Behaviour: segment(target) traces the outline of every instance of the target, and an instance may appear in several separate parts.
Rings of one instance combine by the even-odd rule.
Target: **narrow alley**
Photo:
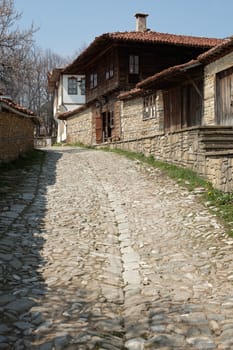
[[[14,192],[6,187],[0,202],[0,349],[27,350],[57,350],[61,349],[76,350],[115,350],[119,349],[138,350],[150,349],[171,350],[233,350],[233,262],[232,255],[233,239],[227,236],[221,223],[198,200],[198,193],[190,193],[156,169],[113,153],[69,147],[56,147],[46,150],[45,164],[35,166],[23,174],[9,174],[7,181],[16,184]],[[22,181],[16,181],[19,175]]]

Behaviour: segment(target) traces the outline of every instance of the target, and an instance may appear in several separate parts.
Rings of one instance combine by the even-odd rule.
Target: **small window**
[[[106,80],[111,79],[114,75],[114,67],[112,62],[107,68],[106,75]]]
[[[144,103],[143,114],[143,118],[144,120],[149,119],[156,118],[156,96],[154,95],[150,95],[152,96],[148,96],[144,97]]]
[[[77,95],[78,91],[78,88],[77,81],[76,77],[71,77],[69,78],[68,79],[68,94],[71,95]]]
[[[139,74],[139,56],[135,55],[130,55],[129,60],[129,73],[132,74]]]
[[[97,73],[94,73],[90,74],[90,88],[92,89],[96,87],[98,82],[97,79]]]

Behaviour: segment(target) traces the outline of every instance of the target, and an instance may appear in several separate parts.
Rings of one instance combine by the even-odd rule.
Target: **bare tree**
[[[35,112],[41,119],[43,126],[43,132],[47,135],[54,134],[55,125],[54,124],[53,115],[52,96],[48,90],[48,82],[47,80],[48,72],[53,70],[56,67],[62,67],[69,62],[68,60],[54,53],[50,50],[44,51],[37,47],[33,46],[22,64],[17,77],[17,82],[14,84],[18,92],[18,102]]]
[[[33,35],[36,30],[32,25],[28,30],[20,31],[17,25],[22,16],[21,13],[16,12],[14,8],[14,0],[0,0],[0,88],[4,90],[7,93],[11,92],[10,89],[10,82],[15,73],[17,66],[23,61],[25,56],[30,48],[33,44]]]
[[[48,92],[47,87],[47,72],[58,66],[64,66],[67,62],[67,60],[49,50],[44,51],[36,46],[33,37],[36,30],[33,25],[28,29],[23,31],[19,29],[19,24],[22,14],[14,10],[14,0],[0,0],[0,92],[10,96],[17,102],[35,112],[41,119],[44,126],[44,133],[50,135],[54,128],[52,113],[52,105],[51,96]]]

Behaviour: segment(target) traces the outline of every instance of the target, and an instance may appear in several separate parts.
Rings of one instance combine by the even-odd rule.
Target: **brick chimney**
[[[144,32],[147,31],[147,25],[146,21],[148,14],[137,13],[136,15],[135,13],[136,21],[136,31],[140,32]]]

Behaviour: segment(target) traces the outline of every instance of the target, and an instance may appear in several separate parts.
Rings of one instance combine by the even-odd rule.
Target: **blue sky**
[[[95,37],[107,32],[122,31],[130,31],[135,30],[135,13],[139,12],[149,14],[147,21],[149,29],[157,31],[169,33],[223,38],[233,34],[232,16],[233,12],[233,0],[118,0],[15,0],[15,9],[23,13],[19,28],[23,29],[29,27],[32,22],[40,28],[35,37],[38,46],[44,49],[50,49],[54,52],[63,56],[71,56],[94,40]]]

